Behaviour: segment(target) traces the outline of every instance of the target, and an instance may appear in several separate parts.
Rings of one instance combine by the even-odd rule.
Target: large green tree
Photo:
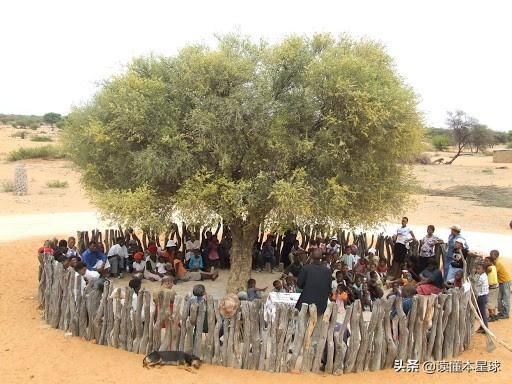
[[[237,35],[220,36],[216,48],[199,45],[183,48],[176,56],[138,58],[129,65],[126,72],[107,81],[91,102],[70,113],[63,135],[70,156],[83,170],[83,181],[101,210],[115,221],[130,225],[160,228],[177,219],[192,224],[208,224],[222,219],[231,229],[233,237],[232,264],[228,291],[243,286],[250,272],[252,243],[257,236],[260,222],[269,227],[311,224],[337,226],[371,225],[399,212],[410,190],[407,162],[412,159],[420,141],[421,123],[415,95],[397,73],[393,61],[378,43],[346,37],[336,39],[329,35],[293,36],[273,45],[263,42],[255,43]]]

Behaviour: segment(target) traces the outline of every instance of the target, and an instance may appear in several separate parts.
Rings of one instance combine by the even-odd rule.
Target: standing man
[[[510,286],[512,279],[510,275],[505,267],[499,259],[499,254],[498,250],[492,250],[490,253],[490,258],[495,263],[499,286],[498,291],[498,319],[508,319],[510,312]]]
[[[297,286],[303,290],[295,307],[300,310],[303,303],[310,304],[315,304],[317,309],[317,315],[320,315],[324,313],[326,309],[328,300],[331,293],[331,271],[321,263],[322,251],[316,248],[311,254],[312,263],[303,267],[298,277]]]
[[[461,235],[461,225],[454,225],[450,227],[451,233],[448,238],[447,245],[447,250],[445,259],[443,261],[443,273],[444,279],[446,282],[449,274],[450,265],[454,260],[455,243],[458,241],[456,240],[461,240],[464,247],[467,251],[468,247],[467,243]]]

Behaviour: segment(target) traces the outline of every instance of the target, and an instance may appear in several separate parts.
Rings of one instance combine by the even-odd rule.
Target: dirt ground
[[[23,160],[27,167],[29,182],[29,195],[18,199],[9,193],[0,193],[0,222],[3,230],[12,223],[29,218],[28,214],[76,214],[77,226],[66,233],[56,233],[55,229],[43,236],[34,237],[29,224],[23,239],[6,236],[0,238],[0,373],[1,383],[39,383],[58,382],[82,384],[100,381],[104,383],[134,383],[139,382],[162,383],[178,378],[183,383],[236,384],[257,383],[261,384],[278,380],[282,384],[295,383],[299,380],[313,380],[323,383],[334,383],[344,379],[339,377],[314,375],[278,374],[240,370],[204,365],[196,375],[171,367],[149,370],[142,369],[142,356],[98,345],[73,337],[66,337],[63,332],[49,328],[41,319],[37,304],[37,259],[35,252],[45,238],[60,234],[66,236],[80,229],[80,220],[90,220],[88,214],[94,214],[95,208],[91,205],[79,183],[79,174],[67,161]],[[508,223],[512,217],[512,209],[480,206],[475,202],[453,197],[442,197],[417,194],[416,205],[407,212],[411,224],[422,225],[434,224],[441,228],[458,222],[467,230],[509,235]],[[512,383],[512,353],[499,346],[492,354],[485,351],[485,337],[476,334],[472,347],[459,358],[464,361],[495,360],[501,361],[501,371],[497,373],[462,373],[456,374],[396,373],[392,370],[348,375],[351,383],[379,383],[392,381],[396,383],[424,382],[447,383],[468,379],[475,383]],[[424,189],[441,189],[457,185],[493,185],[512,188],[512,164],[494,164],[489,156],[463,156],[451,166],[415,166],[413,172]],[[0,127],[0,180],[12,180],[16,163],[9,163],[4,160],[9,152],[20,147],[48,145],[11,137],[16,130],[10,127]],[[510,319],[491,323],[491,328],[500,339],[512,346],[512,328]],[[209,292],[216,295],[221,293],[226,274],[222,274],[217,284],[206,284]],[[45,186],[47,180],[66,180],[70,187],[62,189],[50,189]],[[259,288],[270,284],[277,275],[255,274]],[[176,286],[178,292],[183,293],[190,290],[193,283]],[[512,255],[504,255],[508,267],[512,271]],[[36,217],[26,223],[37,223]],[[446,153],[433,158],[447,157]],[[507,169],[496,169],[503,166]]]
[[[78,384],[103,383],[164,383],[178,379],[183,384],[207,383],[212,384],[243,384],[252,383],[261,384],[278,381],[282,384],[291,384],[301,380],[314,380],[319,383],[338,383],[346,378],[308,374],[276,374],[232,369],[208,365],[204,365],[196,375],[173,367],[149,370],[142,368],[142,356],[88,342],[76,337],[66,337],[62,331],[49,328],[41,319],[37,301],[37,259],[35,252],[42,240],[32,239],[0,244],[0,260],[11,259],[15,255],[25,262],[1,262],[0,273],[0,371],[1,383],[42,383],[57,382]],[[461,380],[469,380],[473,383],[507,383],[512,381],[512,353],[499,346],[492,354],[485,351],[485,336],[476,334],[470,349],[460,356],[461,361],[496,360],[501,361],[501,371],[497,373],[441,373],[434,375],[423,373],[397,373],[392,369],[348,375],[346,379],[353,383],[372,383],[393,382],[397,384],[414,382],[451,383]],[[512,346],[511,319],[491,323],[491,328],[499,338]],[[507,266],[512,269],[512,259],[507,259]]]

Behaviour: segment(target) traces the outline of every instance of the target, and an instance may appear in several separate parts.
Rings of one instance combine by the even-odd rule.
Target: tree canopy
[[[48,124],[50,124],[53,128],[53,125],[57,123],[61,120],[62,120],[62,116],[60,114],[53,112],[48,112],[50,113],[46,113],[43,117],[43,121]]]
[[[233,231],[233,257],[244,259],[260,223],[280,228],[308,224],[342,226],[371,225],[399,212],[409,192],[408,168],[405,164],[415,156],[421,137],[421,117],[417,111],[415,94],[397,73],[393,62],[380,44],[372,41],[322,35],[307,37],[291,36],[276,44],[256,43],[237,35],[227,35],[219,38],[217,46],[192,45],[172,57],[150,56],[135,59],[123,74],[110,78],[87,105],[77,108],[68,116],[63,135],[72,160],[82,168],[84,184],[104,213],[116,221],[130,225],[166,226],[173,214],[191,224],[203,224],[223,219]],[[248,272],[246,260],[242,269]]]

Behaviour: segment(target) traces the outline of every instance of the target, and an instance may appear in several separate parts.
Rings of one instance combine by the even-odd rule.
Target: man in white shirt
[[[194,252],[198,249],[200,253],[201,244],[199,240],[197,240],[194,233],[193,232],[188,240],[185,244],[186,248],[185,259],[187,263],[194,254]]]
[[[113,276],[120,278],[123,276],[121,272],[125,270],[125,264],[128,257],[128,251],[125,245],[125,239],[122,237],[118,237],[116,243],[109,250],[107,256],[109,262],[111,266],[111,272]]]
[[[334,254],[337,258],[340,254],[340,245],[338,244],[338,240],[336,236],[334,236],[330,239],[330,243],[326,246],[326,250],[328,254]]]

